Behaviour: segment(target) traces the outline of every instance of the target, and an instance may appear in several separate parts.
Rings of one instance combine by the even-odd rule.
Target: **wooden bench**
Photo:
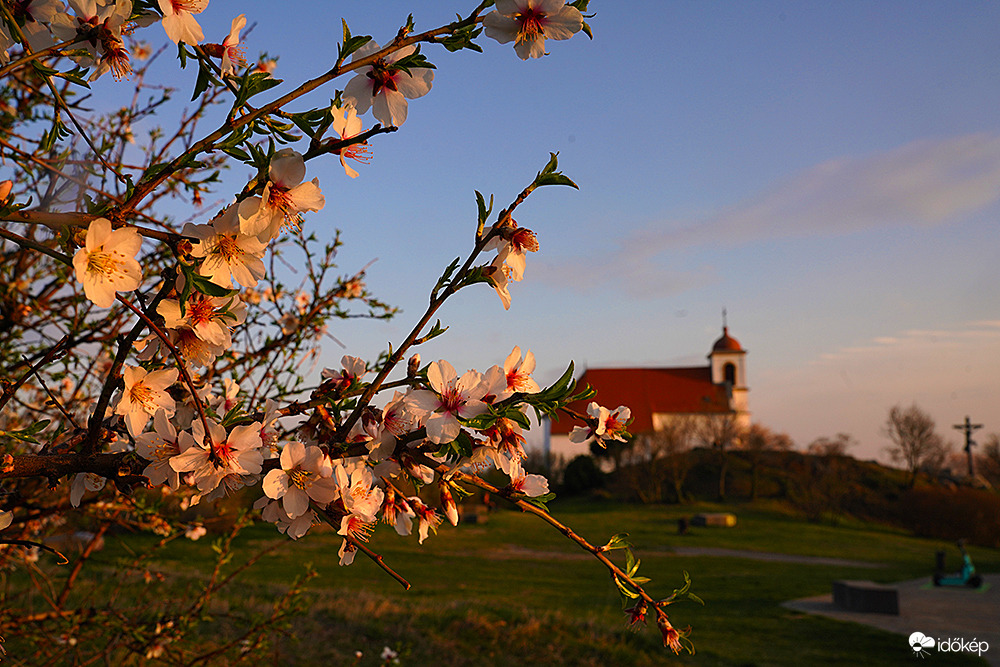
[[[729,513],[701,513],[693,516],[691,520],[691,526],[697,526],[734,527],[737,522],[736,515]]]
[[[835,606],[848,611],[867,613],[877,613],[893,615],[899,615],[898,589],[869,581],[851,580],[839,580],[833,582],[833,599]]]

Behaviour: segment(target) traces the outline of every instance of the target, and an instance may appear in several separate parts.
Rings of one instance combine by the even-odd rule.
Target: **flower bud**
[[[408,361],[407,368],[407,378],[415,378],[419,370],[420,362],[420,357],[419,353],[414,353]]]
[[[0,205],[3,205],[7,203],[13,185],[12,181],[8,179],[0,182]]]
[[[457,507],[447,482],[441,481],[440,487],[441,506],[449,521],[454,526],[458,526],[459,517]]]

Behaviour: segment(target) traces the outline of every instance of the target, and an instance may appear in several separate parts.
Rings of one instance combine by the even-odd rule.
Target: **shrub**
[[[566,495],[580,495],[603,487],[605,482],[605,474],[598,467],[593,457],[586,455],[579,455],[568,463],[563,474],[562,493]]]
[[[967,488],[947,489],[936,487],[920,487],[908,491],[901,496],[896,509],[898,522],[919,536],[952,540],[963,538],[970,543],[988,547],[1000,547],[1000,495],[984,490]]]

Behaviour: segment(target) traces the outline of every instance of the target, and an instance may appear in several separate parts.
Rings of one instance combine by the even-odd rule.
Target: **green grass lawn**
[[[400,652],[403,665],[635,665],[679,663],[697,665],[803,665],[912,664],[903,636],[794,612],[779,606],[782,601],[830,592],[831,580],[845,578],[890,582],[930,575],[936,548],[950,549],[949,558],[958,559],[953,545],[908,537],[900,532],[857,523],[835,526],[808,524],[774,506],[642,506],[577,501],[553,503],[553,512],[592,543],[601,543],[617,532],[628,531],[653,594],[665,596],[682,583],[682,570],[689,571],[704,608],[688,601],[671,608],[671,620],[680,627],[692,625],[697,655],[675,657],[663,647],[655,627],[636,633],[626,630],[618,595],[602,565],[535,518],[507,509],[492,514],[487,525],[444,527],[421,546],[380,526],[370,546],[413,585],[408,592],[361,554],[347,569],[338,566],[339,537],[323,530],[292,543],[268,525],[252,526],[239,536],[235,565],[258,548],[281,540],[280,550],[262,558],[211,605],[212,619],[199,628],[208,643],[238,630],[240,613],[264,609],[309,563],[320,575],[309,581],[304,614],[292,622],[290,634],[275,633],[273,664],[379,664],[378,655],[386,645]],[[167,546],[148,567],[164,576],[163,583],[143,584],[139,580],[121,590],[164,597],[205,585],[206,570],[214,560],[210,537],[197,542],[178,540]],[[674,546],[719,547],[860,560],[886,564],[878,569],[762,561],[739,558],[673,555]],[[109,537],[107,547],[96,555],[84,593],[100,600],[100,586],[110,586],[115,562],[156,539],[147,536]],[[677,536],[676,519],[696,511],[735,510],[740,520],[734,529],[695,528],[690,535]],[[1000,572],[1000,550],[969,550],[981,572]],[[934,665],[983,664],[966,656],[934,655]],[[7,636],[8,654],[17,655],[17,638]]]

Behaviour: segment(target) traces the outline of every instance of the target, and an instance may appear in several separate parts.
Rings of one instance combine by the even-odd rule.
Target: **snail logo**
[[[923,658],[930,654],[928,650],[935,646],[935,640],[927,636],[920,632],[914,632],[909,636],[908,643],[915,656]]]

